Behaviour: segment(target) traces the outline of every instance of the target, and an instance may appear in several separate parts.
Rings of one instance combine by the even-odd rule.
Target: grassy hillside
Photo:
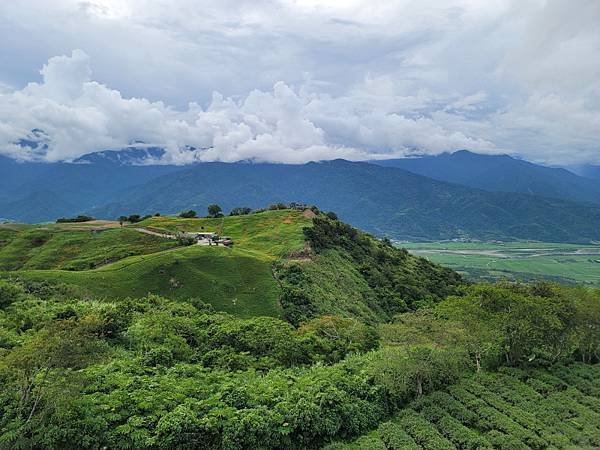
[[[152,217],[135,225],[169,232],[198,231],[217,232],[220,236],[231,236],[235,243],[235,247],[249,251],[266,258],[277,258],[285,256],[294,251],[301,250],[304,246],[303,228],[311,225],[311,214],[296,210],[274,210],[260,213],[240,216],[229,216],[221,218],[207,218],[185,219],[169,216]]]
[[[558,366],[548,371],[539,370],[529,372],[509,369],[501,373],[486,373],[471,377],[443,391],[437,391],[413,402],[390,421],[383,424],[375,431],[349,444],[340,443],[329,445],[327,450],[400,449],[538,449],[553,448],[557,449],[600,448],[600,365],[575,365],[570,367]]]
[[[32,270],[15,272],[13,276],[23,279],[35,281],[47,281],[78,286],[84,296],[96,298],[112,298],[141,297],[151,293],[182,300],[197,299],[213,305],[216,309],[229,312],[243,317],[257,315],[277,316],[280,312],[277,302],[280,292],[276,282],[272,275],[270,260],[256,253],[238,249],[231,250],[223,247],[190,246],[174,251],[164,251],[148,255],[133,256],[97,269],[75,272],[55,270]]]
[[[250,215],[213,218],[184,219],[176,217],[152,217],[133,225],[92,233],[93,225],[81,224],[29,226],[20,231],[5,230],[6,242],[0,250],[0,269],[4,269],[4,276],[34,281],[46,281],[77,286],[83,296],[90,298],[113,298],[140,297],[151,293],[174,299],[197,299],[212,305],[217,309],[244,317],[256,315],[282,316],[295,325],[325,313],[360,318],[370,323],[386,320],[398,313],[441,300],[463,281],[456,273],[410,255],[336,220],[329,219],[323,214],[313,221],[314,212],[287,209],[266,211]],[[177,241],[138,232],[140,228],[160,233],[177,233],[187,231],[210,231],[231,237],[235,243],[233,249],[214,246],[175,247]]]
[[[94,234],[89,231],[90,225],[32,226],[18,233],[6,231],[9,241],[0,250],[0,267],[5,271],[4,275],[32,281],[47,281],[78,286],[84,296],[96,298],[115,298],[138,297],[153,293],[176,299],[197,299],[213,305],[216,309],[242,316],[264,315],[275,316],[282,314],[278,302],[281,291],[272,273],[272,265],[275,260],[304,247],[302,228],[311,224],[310,216],[300,211],[284,210],[215,219],[184,219],[173,217],[155,217],[125,228],[110,229]],[[176,248],[175,240],[140,233],[133,228],[147,228],[157,231],[173,232],[188,231],[213,231],[233,237],[235,248],[195,246]],[[91,265],[109,261],[112,257],[119,260],[90,270]],[[88,269],[74,271],[63,269]]]
[[[129,256],[152,253],[175,247],[176,242],[122,228],[109,228],[105,225],[81,224],[64,224],[58,225],[27,226],[18,228],[6,226],[0,229],[0,270],[6,271],[19,270],[57,269],[68,270],[84,270],[97,267]]]

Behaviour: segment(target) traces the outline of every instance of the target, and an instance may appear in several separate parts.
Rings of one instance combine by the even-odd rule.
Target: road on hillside
[[[136,231],[147,234],[160,237],[172,239],[176,239],[176,236],[169,234],[161,233],[153,231],[143,228],[134,228]]]

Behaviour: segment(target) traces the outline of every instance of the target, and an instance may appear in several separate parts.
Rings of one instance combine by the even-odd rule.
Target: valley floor
[[[481,242],[437,242],[435,243],[403,243],[398,245],[407,249],[412,253],[461,272],[471,279],[494,281],[504,279],[526,281],[542,278],[571,284],[576,283],[595,284],[600,282],[600,245],[563,244],[559,243],[524,242],[491,243]]]

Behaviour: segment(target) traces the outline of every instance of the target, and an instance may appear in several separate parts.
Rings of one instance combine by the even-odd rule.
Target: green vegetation
[[[70,218],[60,218],[56,220],[56,223],[72,223],[87,222],[95,220],[93,219],[95,218],[89,216],[83,215],[78,215],[78,216]]]
[[[200,448],[231,449],[260,448],[314,448],[366,434],[359,442],[361,447],[378,445],[378,439],[430,448],[477,448],[476,443],[491,448],[524,448],[567,448],[571,445],[597,447],[600,406],[599,366],[580,363],[564,367],[575,358],[592,363],[600,361],[600,294],[542,285],[475,286],[433,308],[401,314],[378,332],[354,319],[326,316],[308,321],[297,329],[280,319],[261,317],[242,319],[216,311],[198,301],[182,302],[150,296],[136,300],[104,301],[79,301],[63,286],[0,283],[0,429],[0,448]]]
[[[286,319],[295,324],[319,314],[333,313],[358,317],[368,322],[387,320],[395,314],[437,302],[453,292],[463,281],[455,272],[430,263],[426,259],[412,257],[404,250],[396,249],[387,241],[380,241],[345,224],[329,217],[317,216],[313,221],[313,226],[303,230],[310,248],[317,256],[308,264],[304,259],[287,261],[277,267],[277,276],[285,290],[281,301]]]
[[[116,228],[81,228],[65,225],[61,226],[47,225],[35,227],[28,227],[21,231],[0,229],[0,270],[7,271],[49,269],[74,270],[84,270],[96,268],[133,255],[147,254],[162,251],[175,247],[175,242],[140,233],[133,230]]]
[[[172,246],[149,254],[136,254],[90,270],[24,269],[33,256],[0,279],[0,449],[165,449],[342,448],[475,449],[594,448],[600,446],[600,290],[568,287],[547,283],[465,284],[460,275],[339,222],[334,214],[276,208],[264,212],[215,218],[148,217],[135,225],[104,224],[106,231],[90,233],[99,223],[0,228],[0,254],[18,242],[31,242],[39,234],[51,236],[36,248],[39,253],[56,237],[75,233],[88,238],[111,234],[151,239]],[[178,246],[176,237],[193,230],[232,236],[234,247],[200,245]],[[86,252],[69,257],[64,246],[55,246],[54,257],[64,254],[71,263]],[[106,253],[109,242],[101,242],[94,254]]]
[[[463,273],[471,279],[492,281],[503,279],[527,281],[543,278],[566,283],[586,283],[593,284],[600,283],[600,245],[587,245],[533,242],[479,243],[442,242],[438,243],[405,243],[399,244],[414,254]]]
[[[326,448],[330,450],[357,449],[490,449],[598,448],[600,444],[600,387],[597,382],[600,376],[600,365],[593,366],[578,364],[569,367],[555,366],[550,371],[534,370],[523,371],[512,369],[504,370],[500,373],[485,373],[470,377],[446,390],[434,392],[411,403],[390,421],[380,425],[376,431],[350,444],[332,444]]]
[[[152,216],[134,225],[93,232],[90,224],[76,229],[73,225],[51,226],[31,226],[20,232],[0,228],[0,239],[6,239],[8,243],[0,247],[0,268],[6,271],[3,276],[25,280],[64,283],[78,287],[82,296],[93,298],[115,298],[140,297],[152,293],[183,300],[193,298],[212,304],[217,309],[244,317],[256,315],[282,316],[278,301],[282,291],[272,273],[272,262],[304,247],[302,229],[312,222],[300,211],[285,210],[222,218],[184,219],[173,217]],[[235,248],[193,246],[177,248],[178,240],[141,233],[133,227],[176,236],[186,231],[215,231],[234,238]]]

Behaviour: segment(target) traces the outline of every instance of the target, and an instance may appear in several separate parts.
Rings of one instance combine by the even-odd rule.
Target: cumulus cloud
[[[84,154],[111,148],[122,148],[136,141],[167,149],[163,162],[182,164],[198,161],[233,161],[246,160],[293,163],[337,158],[358,159],[381,158],[402,155],[421,149],[437,152],[458,148],[491,149],[493,144],[446,128],[425,117],[411,117],[375,108],[369,79],[364,91],[355,92],[350,96],[336,98],[293,89],[282,81],[277,82],[269,92],[254,90],[238,101],[215,92],[206,109],[193,102],[186,110],[177,110],[160,102],[152,102],[146,99],[124,98],[121,93],[92,80],[89,57],[81,50],[74,50],[70,56],[52,57],[41,71],[42,83],[30,83],[23,89],[1,95],[0,109],[2,150],[6,154],[24,160],[72,160]],[[401,107],[404,101],[412,111],[420,103],[419,99],[396,98],[387,94],[390,110]],[[43,145],[29,145],[41,137],[30,130],[42,130]]]
[[[0,2],[0,38],[0,75],[0,152],[20,159],[71,160],[88,152],[120,148],[138,141],[168,149],[164,161],[183,164],[198,160],[299,162],[332,158],[369,159],[467,149],[490,153],[509,153],[549,164],[599,163],[600,65],[600,5],[597,0],[486,0],[351,0],[322,2],[310,0],[205,1],[113,0],[23,0],[19,2]]]

